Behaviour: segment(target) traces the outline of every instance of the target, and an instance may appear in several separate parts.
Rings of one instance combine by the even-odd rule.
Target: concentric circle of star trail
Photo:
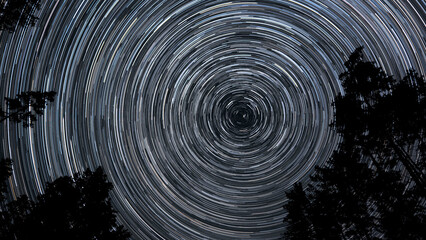
[[[343,63],[356,47],[362,46],[370,60],[375,61],[391,75],[404,76],[406,70],[412,68],[424,75],[426,71],[425,44],[425,1],[346,1],[342,0],[318,1],[177,1],[74,1],[46,1],[36,13],[40,18],[35,27],[18,28],[14,33],[1,33],[1,99],[29,90],[56,91],[58,96],[31,130],[9,122],[2,123],[2,156],[14,159],[14,171],[11,184],[14,195],[27,194],[32,197],[42,192],[45,181],[101,165],[114,185],[112,198],[121,222],[133,233],[133,239],[278,239],[284,231],[282,206],[285,200],[285,192],[295,181],[305,181],[315,165],[322,164],[336,147],[338,139],[329,126],[332,116],[331,101],[341,90],[337,76],[344,71]]]

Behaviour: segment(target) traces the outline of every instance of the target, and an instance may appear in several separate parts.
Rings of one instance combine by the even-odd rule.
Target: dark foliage
[[[29,200],[26,196],[22,196],[15,201],[8,203],[5,210],[0,213],[0,221],[1,225],[0,230],[0,239],[9,240],[44,239],[52,239],[111,240],[129,239],[130,235],[123,227],[116,222],[116,216],[111,204],[109,196],[109,192],[113,186],[108,180],[100,167],[94,171],[86,170],[82,175],[78,175],[73,178],[69,177],[63,177],[56,179],[53,183],[48,183],[44,194],[38,196],[36,201]]]
[[[377,168],[394,168],[403,165],[419,188],[426,189],[425,169],[426,163],[426,153],[425,149],[426,139],[426,96],[425,79],[412,70],[408,72],[406,77],[399,82],[386,75],[381,68],[377,67],[371,62],[363,62],[362,48],[357,48],[345,65],[348,70],[339,76],[346,94],[337,96],[334,103],[335,109],[335,120],[332,124],[344,138],[353,140],[353,145],[360,148],[364,156],[368,156]]]
[[[38,18],[33,15],[33,9],[39,9],[40,5],[39,0],[10,0],[6,1],[0,1],[0,30],[4,30],[12,32],[16,29],[16,26],[26,26],[28,25],[33,26]]]
[[[313,235],[312,232],[312,225],[309,218],[307,216],[308,208],[311,206],[308,206],[309,202],[305,193],[300,183],[296,183],[293,189],[286,194],[289,201],[284,208],[288,213],[284,221],[289,223],[289,227],[287,231],[284,236],[287,239],[298,239],[300,240],[311,239]]]
[[[6,182],[10,175],[12,170],[11,165],[12,164],[11,159],[5,158],[7,159],[1,159],[0,162],[0,202],[2,202],[5,200],[4,197],[4,193],[5,193],[7,189],[7,185]]]
[[[318,167],[305,191],[300,184],[296,184],[287,194],[288,200],[284,207],[288,213],[284,220],[287,225],[285,239],[425,239],[426,234],[425,177],[425,119],[426,115],[425,80],[414,71],[409,71],[404,79],[397,81],[387,75],[372,63],[363,61],[362,48],[358,48],[345,64],[347,71],[339,76],[346,94],[337,96],[333,105],[335,109],[335,118],[332,125],[343,138],[342,142],[324,167]]]
[[[0,107],[0,122],[1,122],[7,119],[17,123],[23,122],[24,127],[33,127],[34,123],[37,119],[36,115],[42,115],[48,101],[53,103],[56,93],[57,92],[52,91],[48,92],[32,91],[20,93],[16,98],[5,98],[7,106],[7,111],[3,111]]]

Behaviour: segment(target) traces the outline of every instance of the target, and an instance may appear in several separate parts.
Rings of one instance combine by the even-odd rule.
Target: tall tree
[[[354,139],[354,145],[359,146],[364,156],[368,156],[373,163],[379,168],[395,168],[402,164],[406,169],[415,183],[422,189],[426,190],[425,166],[426,160],[426,94],[425,79],[412,70],[401,81],[397,81],[391,77],[386,75],[382,69],[371,62],[363,61],[362,48],[357,48],[345,64],[347,70],[339,76],[346,95],[338,95],[334,101],[336,111],[334,125],[338,133],[341,133],[346,138]]]
[[[284,207],[288,213],[284,221],[287,225],[286,239],[297,239],[304,234],[293,231],[302,223],[306,224],[313,239],[424,239],[426,219],[426,202],[423,183],[425,171],[424,165],[425,147],[425,80],[413,71],[409,71],[404,79],[397,81],[388,76],[371,62],[363,61],[362,48],[357,48],[345,64],[348,70],[339,76],[346,94],[337,96],[334,103],[335,117],[332,125],[344,139],[324,167],[317,167],[308,188],[304,190],[297,184],[287,193],[288,201]],[[304,205],[304,211],[299,210]],[[410,178],[406,177],[408,171]]]
[[[1,159],[0,162],[0,203],[4,201],[5,199],[4,195],[6,192],[7,188],[7,184],[6,182],[12,172],[11,163],[12,165],[11,159],[5,158],[7,159]]]
[[[33,14],[33,9],[39,9],[40,5],[39,0],[10,0],[6,1],[0,1],[0,30],[5,30],[11,32],[15,30],[16,26],[24,26],[29,25],[33,26],[38,18]]]
[[[302,187],[302,183],[296,183],[293,189],[286,193],[286,195],[289,201],[284,207],[288,214],[285,218],[284,221],[289,223],[289,226],[287,230],[284,235],[284,238],[287,239],[301,240],[312,239],[313,235],[312,228],[312,224],[308,217],[309,205],[310,203]]]
[[[37,201],[30,201],[27,196],[22,196],[15,201],[8,203],[5,210],[0,213],[0,239],[9,240],[46,239],[66,239],[96,240],[96,239],[115,240],[127,239],[131,236],[126,229],[121,225],[117,224],[115,212],[112,207],[109,196],[109,192],[113,186],[108,180],[100,167],[93,171],[87,170],[81,175],[77,175],[73,178],[69,177],[62,177],[57,179],[51,183],[48,183],[44,194],[38,196]]]
[[[51,91],[47,92],[35,91],[29,91],[18,94],[16,98],[5,98],[7,107],[7,109],[5,112],[0,106],[0,122],[4,121],[7,119],[17,123],[23,122],[24,127],[33,127],[36,120],[37,120],[36,115],[42,115],[48,101],[53,103],[56,93],[57,92]]]

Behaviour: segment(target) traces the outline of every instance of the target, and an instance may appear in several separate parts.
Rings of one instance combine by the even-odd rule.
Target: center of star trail
[[[256,117],[251,109],[243,103],[241,105],[239,104],[232,109],[230,111],[230,121],[232,125],[238,129],[244,130],[251,126],[254,122]]]

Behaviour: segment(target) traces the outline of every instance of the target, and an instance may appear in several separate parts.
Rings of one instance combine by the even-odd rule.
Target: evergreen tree
[[[322,167],[317,167],[316,173],[311,177],[313,184],[311,184],[312,193],[310,196],[316,207],[315,211],[331,219],[320,219],[317,224],[327,224],[322,221],[335,222],[335,229],[339,229],[339,232],[333,235],[337,240],[337,236],[343,239],[347,238],[366,239],[370,235],[373,230],[373,218],[370,213],[368,204],[370,197],[370,189],[369,180],[373,177],[373,172],[366,163],[358,161],[361,155],[359,149],[352,149],[350,142],[344,141],[329,161],[328,166]],[[328,239],[329,233],[323,232],[322,237],[316,239]],[[328,205],[328,208],[323,207]]]
[[[309,202],[305,193],[303,190],[301,183],[296,183],[291,191],[287,192],[286,195],[289,201],[284,207],[287,212],[287,214],[284,221],[289,223],[289,226],[284,236],[286,239],[299,240],[312,239],[312,224],[309,219],[307,215],[309,206],[308,207]]]
[[[61,177],[50,183],[48,183],[44,194],[39,195],[36,201],[31,201],[25,195],[7,204],[5,209],[0,212],[0,239],[9,240],[46,239],[70,239],[93,240],[97,239],[114,240],[127,239],[131,236],[123,227],[117,223],[115,212],[112,207],[109,196],[109,192],[113,186],[108,180],[100,167],[93,171],[87,170],[81,175],[77,175],[73,178],[67,176]]]
[[[397,168],[403,165],[419,188],[426,189],[425,169],[426,153],[425,149],[426,141],[426,96],[425,79],[411,69],[403,80],[398,81],[386,75],[381,68],[377,67],[371,62],[363,61],[362,48],[357,48],[345,64],[348,70],[339,76],[345,91],[345,96],[340,95],[336,97],[334,104],[336,110],[333,125],[340,134],[345,138],[354,140],[353,144],[361,149],[363,155],[368,156],[377,168]]]
[[[29,91],[18,94],[16,98],[5,98],[7,107],[7,111],[3,111],[0,107],[0,122],[4,121],[7,119],[17,123],[23,122],[24,127],[33,127],[36,120],[37,120],[36,115],[42,115],[48,101],[53,102],[56,94],[57,93],[53,91],[47,92],[33,91]]]
[[[6,182],[10,175],[11,175],[12,171],[11,165],[12,163],[10,159],[6,158],[7,159],[1,159],[0,162],[0,203],[4,201],[5,200],[4,195],[7,189],[7,184]]]
[[[324,167],[317,167],[312,177],[310,186],[304,191],[298,183],[287,195],[288,201],[284,207],[288,213],[284,221],[287,225],[286,236],[290,239],[299,239],[306,236],[300,231],[293,231],[303,223],[309,225],[310,239],[423,239],[426,235],[425,224],[426,210],[424,189],[425,123],[425,80],[413,71],[409,71],[404,79],[399,82],[388,76],[373,63],[363,61],[362,48],[358,48],[345,64],[347,71],[340,76],[346,94],[337,96],[334,103],[335,111],[335,118],[332,125],[343,138],[342,142]],[[410,178],[406,177],[408,171]]]

